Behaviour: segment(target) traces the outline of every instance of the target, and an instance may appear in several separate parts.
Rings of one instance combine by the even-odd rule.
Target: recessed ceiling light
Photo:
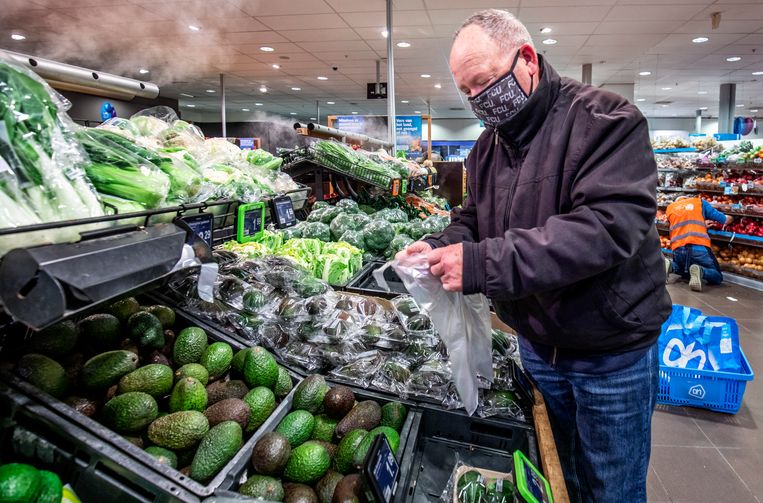
[[[735,298],[730,296],[727,296],[726,298],[731,301],[734,302],[736,302],[738,299]]]
[[[651,75],[651,72],[649,71],[642,71],[638,73],[640,74],[638,75],[643,76],[647,76]]]
[[[201,28],[199,26],[193,25],[188,25],[188,27],[190,30],[198,32]]]
[[[140,74],[148,74],[149,72],[149,70],[144,68],[140,68],[139,71]]]
[[[442,85],[438,83],[434,85],[434,88],[439,89],[443,88],[442,87]]]
[[[543,27],[542,29],[541,27],[540,33],[545,34],[551,33],[552,32],[552,28],[548,27]]]
[[[359,112],[355,111],[350,112],[354,115],[359,114],[357,113]]]
[[[752,113],[757,113],[758,111],[758,109],[750,109],[749,111]]]
[[[710,39],[706,37],[697,37],[691,40],[694,43],[703,43],[708,41]]]
[[[701,95],[705,95],[708,94],[708,91],[698,91],[697,94]]]
[[[665,91],[670,90],[673,88],[671,87],[662,87],[661,90]]]
[[[213,89],[206,89],[206,92],[209,93],[214,93],[217,92]]]
[[[739,108],[746,106],[743,104],[736,104],[736,107]]]
[[[187,104],[186,106],[190,108],[195,108],[196,105],[192,104]]]
[[[310,120],[316,120],[318,119],[314,117],[310,117],[309,121]]]
[[[182,96],[192,98],[194,98],[194,96],[190,94],[186,93],[179,93],[181,97]]]
[[[26,38],[24,35],[16,33],[15,33],[11,35],[11,37],[13,40],[20,41],[27,39]]]
[[[276,64],[272,64],[272,66],[271,64],[272,68],[276,69],[280,69],[280,65]]]
[[[401,100],[401,103],[406,104],[410,103],[409,102],[409,100]]]
[[[429,74],[421,74],[420,77],[423,78],[429,78],[432,76]]]
[[[639,102],[643,102],[646,100],[643,98],[639,98],[635,101]]]
[[[275,49],[271,47],[267,46],[261,46],[260,49],[261,51],[266,52],[274,52]]]
[[[267,87],[263,85],[259,89],[260,92],[265,93],[267,92]]]
[[[423,113],[420,111],[415,111],[414,113],[419,114]]]
[[[726,60],[728,62],[736,62],[741,60],[742,58],[738,56],[730,56],[732,57],[727,57]]]
[[[328,79],[328,77],[324,76],[318,76],[317,79],[323,81],[329,80]]]
[[[292,87],[291,90],[294,91],[301,91],[301,88],[299,87]]]
[[[698,109],[702,110],[706,110],[709,108],[707,107],[701,107]]]
[[[411,44],[409,42],[402,41],[400,42],[396,43],[397,47],[403,48],[407,48],[411,47]]]
[[[662,104],[661,106],[662,108],[666,108],[670,105],[666,104]]]
[[[763,71],[754,71],[756,72],[752,72],[752,75],[763,75]]]
[[[333,101],[327,101],[326,104],[330,105],[334,105],[336,103]]]
[[[295,112],[290,112],[290,115],[297,115],[297,113]]]
[[[263,103],[257,102],[256,101],[255,106],[263,106]]]
[[[251,110],[248,108],[242,108],[241,110],[245,112],[249,112]]]
[[[557,40],[555,39],[549,38],[544,40],[541,42],[545,45],[553,45],[557,43]]]
[[[381,35],[385,38],[387,38],[389,34],[387,30],[383,30],[381,33]]]

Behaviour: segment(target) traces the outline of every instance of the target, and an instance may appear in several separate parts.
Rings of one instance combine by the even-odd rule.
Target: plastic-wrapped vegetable
[[[329,242],[331,237],[329,226],[321,222],[310,222],[304,225],[303,232],[303,237],[308,238],[317,239],[325,242]]]
[[[385,208],[373,214],[372,217],[374,219],[382,219],[387,221],[391,223],[404,223],[409,221],[408,217],[404,211],[398,208]]]
[[[280,232],[282,236],[284,241],[287,241],[291,239],[297,238],[301,238],[302,234],[303,228],[305,224],[304,222],[300,222],[295,225],[281,230]]]
[[[325,201],[315,201],[317,202],[313,203],[312,210],[315,211],[321,209],[327,208],[329,205],[329,203]]]
[[[357,202],[352,199],[347,198],[341,200],[337,202],[336,207],[347,213],[359,213],[360,211],[359,207]]]
[[[395,231],[391,224],[385,220],[379,219],[378,220],[374,220],[364,228],[364,240],[366,244],[366,249],[376,251],[381,251],[386,249],[395,236]]]
[[[408,229],[407,227],[407,232],[410,237],[415,240],[419,240],[425,236],[427,232],[423,225],[423,221],[419,220],[415,220],[409,224]]]
[[[364,235],[362,231],[354,230],[347,230],[340,236],[339,241],[341,242],[345,242],[361,250],[365,249]]]
[[[325,224],[328,225],[339,215],[344,212],[341,209],[335,206],[331,206],[324,209],[320,221]]]
[[[398,252],[404,249],[413,243],[414,241],[411,237],[405,234],[398,234],[391,240],[390,244],[385,253],[385,257],[389,259],[394,257]]]

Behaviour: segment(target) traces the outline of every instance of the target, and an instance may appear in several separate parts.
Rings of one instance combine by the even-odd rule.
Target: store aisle
[[[742,347],[756,375],[756,379],[748,384],[741,409],[735,416],[697,409],[658,405],[653,421],[651,462],[648,483],[649,502],[700,503],[715,503],[721,501],[743,503],[763,501],[763,477],[760,472],[763,465],[763,358],[763,292],[729,284],[707,289],[701,293],[692,292],[684,281],[668,285],[674,303],[695,307],[707,314],[733,317],[737,319]]]

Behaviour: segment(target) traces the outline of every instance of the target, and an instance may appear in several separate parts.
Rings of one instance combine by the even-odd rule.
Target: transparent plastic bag
[[[436,401],[444,401],[450,390],[453,375],[449,361],[440,355],[434,355],[413,372],[406,384],[405,389],[407,395],[426,397]]]
[[[406,384],[411,377],[416,366],[416,362],[405,355],[401,353],[389,353],[380,370],[373,377],[370,385],[375,388],[402,396],[406,393]]]
[[[456,455],[456,462],[450,477],[444,489],[439,501],[443,503],[462,503],[473,502],[496,503],[513,503],[515,499],[515,489],[513,473],[503,473],[467,465]]]
[[[330,374],[332,377],[364,388],[368,387],[373,377],[379,370],[384,362],[384,357],[381,352],[375,350],[357,355],[354,361],[331,371]]]
[[[477,409],[479,384],[476,378],[477,374],[492,377],[491,332],[489,306],[486,298],[482,295],[474,295],[466,296],[459,292],[448,292],[444,290],[439,279],[430,273],[426,254],[415,254],[389,263],[374,272],[374,276],[378,284],[389,291],[384,274],[386,267],[392,266],[418,304],[428,313],[434,326],[448,349],[453,371],[453,379],[466,410],[471,416]]]

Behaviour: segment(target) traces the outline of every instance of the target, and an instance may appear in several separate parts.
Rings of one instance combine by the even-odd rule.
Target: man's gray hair
[[[487,9],[478,12],[469,17],[458,29],[455,33],[454,39],[458,36],[463,29],[471,25],[475,25],[483,29],[487,35],[504,49],[509,49],[518,47],[524,44],[533,44],[532,38],[529,32],[522,22],[517,19],[513,14],[507,11],[498,9]]]

